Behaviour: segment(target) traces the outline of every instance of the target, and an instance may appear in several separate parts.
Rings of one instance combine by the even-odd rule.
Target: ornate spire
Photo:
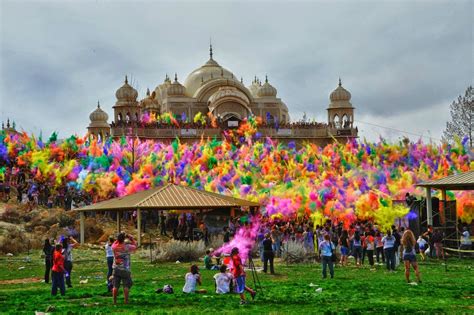
[[[128,84],[128,77],[126,74],[125,79],[125,84]]]
[[[7,128],[10,128],[10,121],[8,117],[7,120]]]
[[[341,79],[339,76],[339,84],[337,84],[341,87],[342,86]]]
[[[178,82],[177,73],[175,73],[174,81],[177,82]]]
[[[213,50],[212,45],[212,41],[210,38],[210,46],[209,51],[210,55],[210,59],[213,60]]]
[[[266,74],[265,79],[265,83],[268,83],[268,76]]]
[[[240,80],[241,84],[243,84],[243,78],[242,76]]]
[[[100,104],[99,99],[97,103],[97,108],[101,109],[100,108]]]
[[[149,96],[150,96],[150,92],[149,88],[147,88],[146,95]]]

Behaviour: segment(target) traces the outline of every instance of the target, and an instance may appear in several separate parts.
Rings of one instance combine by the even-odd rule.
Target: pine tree
[[[443,140],[448,142],[452,142],[456,136],[462,139],[467,136],[471,148],[473,147],[474,125],[474,88],[470,85],[465,92],[464,96],[460,95],[450,106],[451,121],[447,122],[446,129],[443,135]]]

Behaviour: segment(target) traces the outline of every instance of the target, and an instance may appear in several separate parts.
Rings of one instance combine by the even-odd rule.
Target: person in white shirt
[[[225,294],[231,292],[231,288],[230,284],[232,283],[233,278],[232,274],[227,272],[227,265],[224,264],[220,266],[220,273],[218,273],[214,275],[216,291],[217,294]]]
[[[201,285],[201,277],[199,271],[199,269],[197,265],[192,265],[190,268],[190,272],[188,272],[185,276],[185,284],[183,288],[183,293],[206,293],[207,291],[203,289],[198,290],[197,287],[198,284]]]
[[[110,237],[108,241],[105,245],[105,249],[107,262],[108,269],[107,278],[106,277],[107,281],[108,292],[112,291],[112,281],[110,281],[110,277],[112,276],[113,268],[114,254],[112,249],[112,245],[115,241],[114,237]]]
[[[419,249],[419,250],[422,260],[425,260],[425,252],[427,248],[427,241],[420,235],[417,241],[417,242]]]
[[[462,233],[460,243],[461,246],[460,247],[461,250],[471,250],[472,244],[471,236],[468,230],[468,228],[469,227],[465,226]],[[463,254],[465,253],[461,252],[461,257],[465,256]]]

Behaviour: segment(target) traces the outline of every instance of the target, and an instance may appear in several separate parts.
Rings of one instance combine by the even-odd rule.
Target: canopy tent
[[[257,209],[260,205],[254,202],[222,195],[189,187],[172,184],[166,184],[166,185],[139,192],[129,195],[115,198],[77,209],[73,210],[80,212],[80,240],[82,245],[84,241],[85,212],[96,211],[114,211],[118,212],[129,211],[137,211],[137,230],[138,234],[137,241],[139,246],[141,243],[141,210],[148,210],[158,211],[167,210],[209,210],[222,209],[231,211],[236,208],[247,207],[251,210]],[[120,215],[117,215],[117,230],[120,231]]]
[[[426,199],[427,219],[428,225],[433,225],[432,204],[431,193],[431,189],[438,189],[442,191],[442,201],[445,203],[447,199],[446,196],[446,190],[474,190],[474,170],[467,172],[456,174],[442,178],[437,180],[433,180],[420,183],[415,186],[426,187]]]

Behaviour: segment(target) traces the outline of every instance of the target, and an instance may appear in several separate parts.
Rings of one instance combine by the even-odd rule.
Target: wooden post
[[[117,233],[118,233],[122,232],[119,230],[121,230],[120,215],[123,214],[119,211],[116,211],[116,219],[117,229]]]
[[[85,234],[84,236],[85,230],[85,216],[83,211],[80,211],[80,241],[81,245],[83,245],[85,241]]]
[[[140,248],[141,244],[141,210],[139,209],[137,209],[137,234],[138,232],[137,239],[137,244]]]
[[[426,187],[426,200],[427,222],[428,225],[433,225],[432,208],[431,189],[431,187]]]
[[[443,220],[441,221],[444,225],[446,223],[446,219],[447,201],[447,194],[445,189],[443,189],[442,192],[442,201],[441,203],[442,211],[440,211],[440,220]]]

